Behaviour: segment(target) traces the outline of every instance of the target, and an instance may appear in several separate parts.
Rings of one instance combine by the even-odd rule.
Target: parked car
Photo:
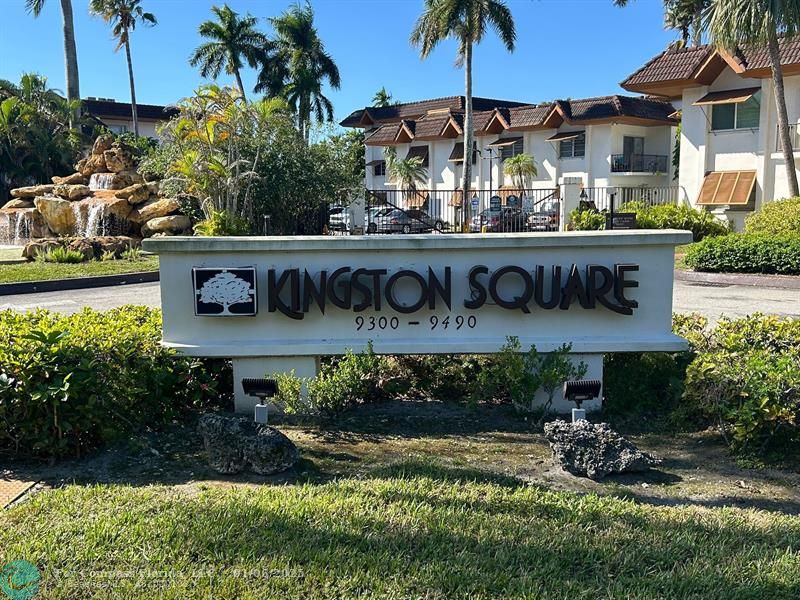
[[[557,231],[559,227],[559,213],[560,209],[558,201],[553,200],[545,202],[540,206],[534,207],[538,210],[527,214],[526,227],[527,231]]]
[[[367,233],[376,233],[378,229],[378,224],[383,221],[383,217],[394,209],[394,207],[389,205],[384,205],[380,206],[374,206],[367,209],[365,213],[365,225]]]
[[[487,232],[519,232],[525,230],[525,215],[521,209],[516,207],[502,207],[498,210],[487,209],[472,217],[470,224],[470,232],[480,232],[484,230]]]
[[[349,210],[344,207],[338,206],[330,207],[328,221],[328,226],[331,231],[348,232],[352,231],[352,216]]]
[[[420,209],[403,209],[395,208],[377,215],[374,221],[376,225],[376,231],[383,233],[422,233],[434,231],[442,231],[447,227],[447,223],[440,219],[432,217],[426,212]]]

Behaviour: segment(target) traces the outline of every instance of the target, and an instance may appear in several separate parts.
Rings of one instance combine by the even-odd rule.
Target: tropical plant
[[[151,13],[145,12],[141,6],[141,0],[90,0],[90,13],[101,18],[107,23],[112,24],[112,35],[117,41],[116,51],[124,47],[128,66],[129,83],[131,92],[131,109],[135,136],[139,136],[134,77],[130,47],[130,34],[136,27],[137,23],[141,23],[147,26],[154,26],[157,22],[156,17]]]
[[[322,86],[325,81],[335,90],[342,86],[339,70],[332,58],[327,52],[314,24],[314,14],[310,3],[302,5],[298,4],[290,8],[281,15],[270,19],[275,34],[274,53],[262,55],[262,65],[255,91],[272,96],[280,96],[286,98],[294,113],[298,129],[307,144],[310,139],[310,130],[313,116],[317,123],[333,120],[333,110],[331,102],[322,92]]]
[[[800,31],[800,2],[796,0],[714,0],[709,9],[708,22],[712,41],[715,45],[732,53],[741,47],[765,47],[769,59],[774,91],[774,97],[777,109],[778,134],[785,165],[790,196],[800,196],[789,128],[778,38],[790,39]]]
[[[269,45],[269,41],[265,35],[256,29],[257,19],[249,14],[241,17],[226,4],[222,7],[213,6],[211,10],[217,16],[217,21],[205,21],[199,27],[199,35],[209,40],[196,48],[189,60],[191,66],[199,66],[202,77],[211,77],[216,79],[224,68],[226,73],[234,76],[241,96],[246,97],[245,91],[240,72],[246,62],[252,69],[257,67]]]
[[[697,46],[702,43],[702,36],[704,29],[703,16],[713,0],[663,0],[664,10],[664,20],[665,28],[678,31],[681,38],[670,46],[677,48],[682,48],[690,45]],[[614,6],[623,7],[628,5],[629,0],[613,0]]]
[[[532,155],[522,153],[515,155],[504,160],[503,165],[503,172],[511,177],[515,187],[520,190],[525,189],[525,185],[527,180],[538,175],[538,172],[535,159]]]
[[[423,165],[422,159],[418,157],[411,157],[403,159],[394,159],[388,167],[387,173],[392,182],[398,184],[401,189],[409,191],[415,191],[418,183],[426,183],[428,175],[427,169]]]
[[[456,64],[464,66],[465,80],[464,156],[468,157],[473,146],[472,70],[473,46],[481,42],[488,28],[494,29],[509,52],[513,52],[516,38],[515,25],[510,11],[503,0],[425,0],[424,11],[417,21],[410,38],[412,44],[420,48],[421,57],[426,58],[439,43],[451,37],[458,42],[458,56]],[[472,175],[472,162],[466,159],[463,163],[463,198],[469,198]],[[470,203],[464,202],[465,223],[469,222]]]
[[[78,155],[80,143],[78,131],[70,128],[70,119],[79,107],[79,103],[66,100],[54,90],[48,88],[46,78],[35,74],[23,74],[19,86],[0,79],[0,197],[5,198],[8,189],[36,183],[47,183],[53,175],[71,172],[71,167]]]
[[[63,24],[64,51],[67,99],[73,102],[80,102],[79,76],[73,19],[73,13],[71,0],[60,0]],[[25,0],[27,9],[35,17],[39,17],[46,0]],[[73,125],[77,122],[78,108],[73,115]]]
[[[388,92],[383,85],[374,95],[372,101],[372,105],[376,107],[387,107],[395,105],[397,103],[393,98],[392,94]]]

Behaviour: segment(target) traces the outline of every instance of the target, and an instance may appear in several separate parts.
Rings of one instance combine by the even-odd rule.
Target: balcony
[[[611,157],[611,173],[666,173],[668,170],[668,155],[633,154],[613,154]]]
[[[800,133],[798,130],[798,124],[789,124],[788,126],[790,138],[793,150],[796,151],[800,148]],[[776,143],[775,152],[781,152],[782,150],[780,135],[779,130],[776,126]]]

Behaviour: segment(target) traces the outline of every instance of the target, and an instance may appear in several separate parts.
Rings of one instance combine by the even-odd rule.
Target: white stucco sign
[[[672,351],[684,349],[686,343],[671,332],[674,245],[691,242],[690,233],[670,230],[468,235],[223,238],[170,237],[146,240],[145,249],[160,254],[164,344],[190,355],[232,357],[240,374],[264,375],[265,370],[293,369],[310,375],[316,356],[362,350],[371,341],[377,353],[488,353],[496,351],[510,335],[517,336],[525,349],[533,343],[542,352],[570,342],[576,354],[589,355],[623,351]]]

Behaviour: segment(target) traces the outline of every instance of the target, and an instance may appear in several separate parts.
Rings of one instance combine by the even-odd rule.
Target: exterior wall
[[[695,205],[705,174],[710,171],[755,170],[757,174],[755,208],[773,199],[787,197],[789,193],[783,157],[777,146],[777,118],[771,79],[742,78],[727,67],[720,76],[709,86],[700,86],[685,89],[680,103],[683,108],[679,181],[691,204]],[[753,130],[711,131],[711,108],[693,106],[694,102],[707,93],[748,87],[761,87],[761,107],[759,127]],[[800,123],[800,76],[785,77],[785,91],[789,124]],[[715,210],[718,215],[733,222],[735,228],[740,229],[749,210],[720,208]],[[800,152],[794,150],[795,164],[800,156]]]
[[[142,136],[160,139],[156,132],[157,127],[161,125],[163,121],[140,120],[139,121],[139,134]],[[133,123],[132,119],[112,119],[99,117],[110,129],[116,133],[122,133],[114,129],[118,127],[124,127],[126,131],[133,132]]]

